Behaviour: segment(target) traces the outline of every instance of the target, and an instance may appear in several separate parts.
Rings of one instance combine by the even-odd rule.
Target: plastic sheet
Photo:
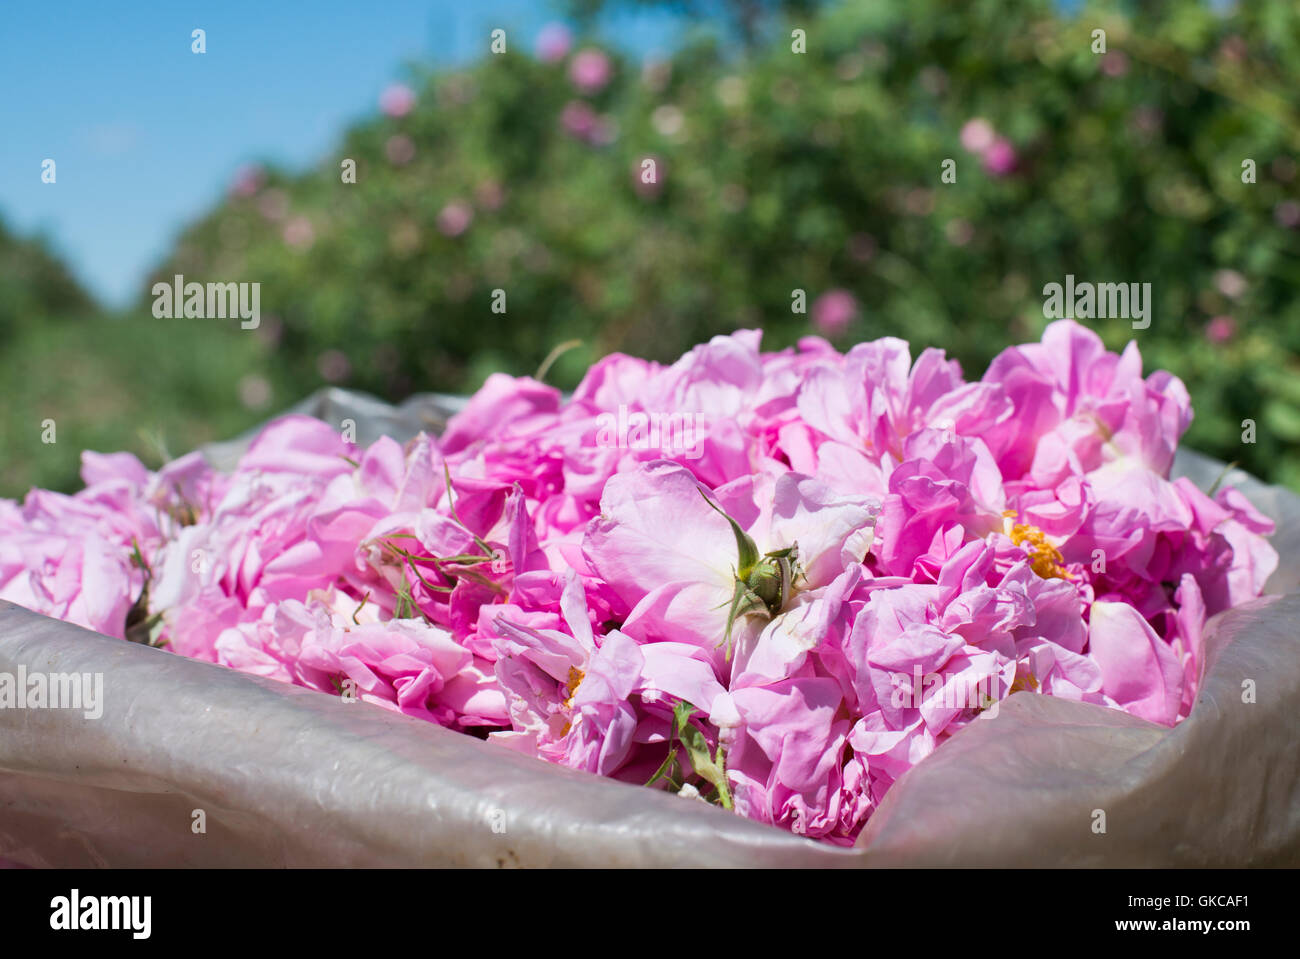
[[[0,709],[0,857],[34,866],[744,866],[994,865],[1029,866],[1298,865],[1300,855],[1300,591],[1300,498],[1237,473],[1227,477],[1280,524],[1274,543],[1283,559],[1268,588],[1289,595],[1263,599],[1215,617],[1206,631],[1206,666],[1190,718],[1169,730],[1113,710],[1033,695],[1011,696],[994,717],[971,724],[897,782],[852,850],[830,847],[669,794],[575,773],[418,720],[112,639],[0,602],[0,671],[103,673],[103,715],[95,720],[69,709]],[[360,443],[384,431],[403,439],[422,428],[436,431],[460,402],[454,397],[420,396],[396,408],[344,391],[329,389],[296,408],[335,423],[354,418]],[[1184,451],[1174,470],[1208,487],[1223,466]],[[207,451],[217,465],[236,458],[246,438]]]

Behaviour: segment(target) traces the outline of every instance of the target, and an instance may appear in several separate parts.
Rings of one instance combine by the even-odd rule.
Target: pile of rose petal
[[[534,380],[493,375],[441,436],[355,448],[327,423],[295,415],[268,424],[231,475],[214,472],[194,453],[151,474],[130,454],[83,454],[85,489],[72,497],[34,489],[22,504],[0,500],[0,597],[107,634],[165,646],[179,654],[389,707],[577,769],[695,797],[809,836],[850,843],[896,778],[1010,695],[1048,695],[1117,708],[1166,726],[1187,715],[1196,689],[1206,617],[1259,595],[1278,558],[1264,538],[1273,526],[1231,487],[1211,495],[1169,474],[1177,442],[1192,419],[1187,389],[1165,371],[1143,377],[1136,345],[1115,356],[1089,330],[1066,320],[1049,326],[1041,342],[1007,349],[975,383],[933,348],[912,361],[906,342],[887,338],[840,353],[818,338],[781,353],[762,353],[757,330],[715,338],[668,367],[616,354],[594,365],[570,399]],[[649,413],[691,427],[648,436]]]

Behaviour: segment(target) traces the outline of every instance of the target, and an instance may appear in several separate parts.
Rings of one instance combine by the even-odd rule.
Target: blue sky
[[[505,27],[510,42],[532,49],[537,31],[558,17],[548,0],[219,0],[85,0],[81,2],[15,3],[0,15],[0,213],[18,233],[44,233],[94,295],[110,305],[125,305],[186,223],[219,201],[237,168],[258,159],[303,169],[328,150],[349,123],[375,112],[378,95],[389,83],[403,78],[402,64],[417,59],[451,65],[475,59],[485,51],[491,29]],[[681,24],[660,14],[624,15],[603,25],[602,35],[640,53],[671,49]],[[41,183],[41,162],[48,157],[57,161],[57,183]],[[207,53],[191,53],[191,30],[206,30]]]

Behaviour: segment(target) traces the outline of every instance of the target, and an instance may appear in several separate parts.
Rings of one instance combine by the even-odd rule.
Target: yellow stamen
[[[1016,545],[1028,544],[1030,548],[1030,566],[1040,578],[1051,578],[1070,579],[1070,576],[1063,566],[1063,556],[1047,539],[1046,534],[1034,525],[1007,522],[1007,534]],[[1005,510],[1002,515],[1009,520],[1017,516],[1014,510]]]
[[[1039,687],[1039,683],[1037,679],[1031,672],[1024,676],[1017,676],[1010,687],[1009,694],[1020,691],[1031,690],[1036,692]]]
[[[568,673],[568,681],[566,685],[565,690],[567,697],[563,702],[564,708],[571,708],[573,699],[579,686],[585,677],[585,673],[575,667],[570,666]]]

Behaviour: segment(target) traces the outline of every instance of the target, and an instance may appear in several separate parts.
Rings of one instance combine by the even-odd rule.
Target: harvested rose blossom
[[[1017,695],[1049,695],[1115,709],[1166,727],[1189,715],[1204,666],[1207,618],[1258,596],[1277,563],[1270,522],[1231,486],[1209,493],[1169,475],[1178,441],[1192,419],[1184,384],[1163,370],[1144,375],[1135,343],[1113,355],[1095,333],[1068,319],[1047,326],[1041,341],[1003,350],[980,380],[968,380],[946,354],[887,337],[840,352],[815,335],[782,352],[763,353],[754,329],[712,338],[668,366],[616,354],[595,362],[570,398],[533,379],[492,375],[439,436],[355,446],[328,424],[297,414],[268,423],[230,474],[215,472],[195,453],[151,473],[130,455],[83,453],[84,490],[70,497],[33,489],[22,504],[0,500],[0,597],[99,631],[486,736],[490,748],[511,748],[570,768],[669,791],[813,838],[850,845],[894,783],[946,741]]]

